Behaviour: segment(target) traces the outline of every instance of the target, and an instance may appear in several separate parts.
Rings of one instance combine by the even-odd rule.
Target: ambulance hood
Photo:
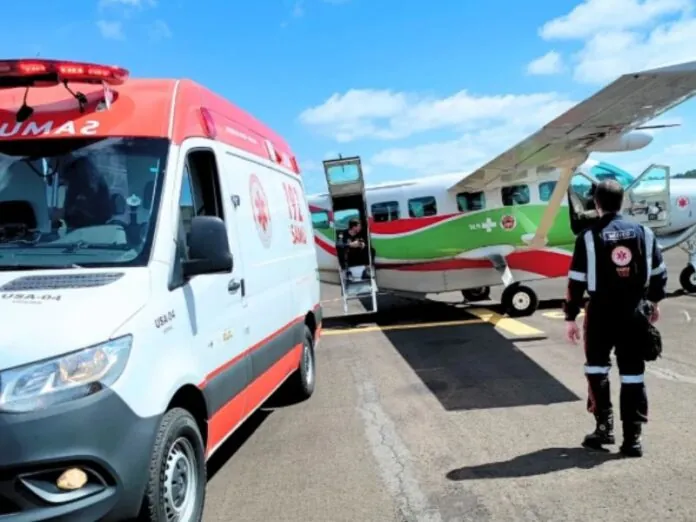
[[[150,276],[147,268],[130,268],[126,269],[86,270],[77,269],[0,272],[0,315],[2,322],[0,333],[0,369],[13,367],[59,355],[108,340],[120,326],[144,306],[150,293]]]

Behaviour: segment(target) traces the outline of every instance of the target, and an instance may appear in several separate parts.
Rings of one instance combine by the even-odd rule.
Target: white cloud
[[[636,71],[691,61],[696,58],[696,19],[690,18],[659,26],[646,33],[620,31],[608,32],[596,35],[587,41],[582,49],[577,55],[577,63],[573,77],[578,81],[586,83],[606,83],[627,72]]]
[[[696,59],[696,20],[693,16],[694,0],[586,0],[567,14],[547,22],[539,31],[542,38],[551,39],[580,40],[581,48],[573,57],[573,76],[576,81],[591,84],[606,84],[624,73],[669,65]]]
[[[124,36],[122,23],[119,21],[114,21],[98,20],[96,24],[101,33],[103,37],[107,39],[118,40],[123,40]]]
[[[145,7],[149,6],[151,7],[156,5],[156,0],[99,0],[99,6],[103,8],[108,7],[131,7],[129,8],[138,7]]]
[[[354,89],[342,94],[334,94],[321,105],[305,110],[300,116],[301,122],[343,143],[362,138],[389,140],[403,138],[419,133],[441,129],[453,129],[463,131],[471,131],[483,125],[487,126],[516,121],[548,121],[570,106],[568,100],[556,93],[542,93],[522,95],[508,94],[504,95],[482,96],[473,95],[464,90],[443,98],[426,97],[413,93],[396,92],[387,90],[360,90]]]
[[[560,73],[563,69],[563,62],[560,53],[553,51],[549,51],[549,52],[529,63],[527,67],[527,73],[531,75],[551,75]]]
[[[527,73],[531,75],[554,75],[562,72],[564,67],[563,58],[559,52],[553,50],[530,62],[527,66]]]
[[[467,133],[457,138],[448,141],[428,143],[413,147],[399,147],[389,148],[378,153],[371,158],[370,162],[375,165],[385,165],[425,175],[430,175],[456,171],[470,172],[481,166],[521,140],[535,128],[538,122],[531,120],[527,123],[519,121]]]
[[[149,33],[152,40],[158,41],[171,38],[173,33],[167,23],[162,20],[156,20],[150,27]]]
[[[689,10],[691,6],[691,0],[586,0],[567,14],[547,22],[540,30],[540,35],[545,39],[574,39],[585,38],[607,31],[622,30],[638,28],[651,24],[657,19],[664,16],[677,14]]]

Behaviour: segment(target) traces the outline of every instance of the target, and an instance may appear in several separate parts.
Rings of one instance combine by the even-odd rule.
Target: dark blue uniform
[[[630,339],[631,321],[637,306],[643,298],[656,304],[665,297],[667,274],[661,252],[651,229],[624,219],[620,214],[608,214],[577,237],[569,274],[568,293],[565,305],[566,320],[574,320],[580,312],[585,289],[589,295],[584,324],[585,359],[585,372],[589,385],[588,410],[595,415],[599,431],[614,429],[609,379],[611,365],[610,354],[614,348],[621,380],[620,411],[625,431],[627,422],[640,434],[640,425],[648,421],[648,404],[644,381],[645,363],[642,354]]]

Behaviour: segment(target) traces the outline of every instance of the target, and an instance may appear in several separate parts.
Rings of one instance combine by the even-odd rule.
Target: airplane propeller
[[[638,127],[634,130],[642,130],[659,129],[664,128],[677,127],[681,125],[682,124],[676,123],[672,124],[665,124],[649,125]]]

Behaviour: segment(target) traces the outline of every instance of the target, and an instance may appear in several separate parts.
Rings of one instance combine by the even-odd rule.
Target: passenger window
[[[184,235],[180,239],[180,256],[185,259],[188,253],[188,238],[192,218],[196,216],[214,216],[224,218],[218,173],[214,154],[210,151],[196,151],[189,154],[184,168],[180,198],[180,224]]]
[[[501,190],[502,201],[504,206],[522,205],[530,203],[530,190],[528,185],[515,185],[513,186],[503,187]]]
[[[328,212],[324,211],[316,211],[311,213],[312,219],[312,225],[314,229],[321,228],[330,228],[330,223],[329,216]]]
[[[485,208],[485,192],[464,192],[456,195],[458,211],[463,212],[468,212],[482,210]]]
[[[557,182],[555,181],[547,181],[539,184],[539,197],[540,201],[545,202],[549,201],[556,186]]]
[[[389,201],[372,204],[371,208],[372,215],[375,222],[385,222],[399,219],[400,214],[399,211],[399,205],[397,201]]]
[[[348,228],[348,225],[351,219],[360,219],[360,212],[356,209],[347,209],[334,212],[334,225],[337,230],[343,230]]]
[[[409,216],[416,218],[431,216],[437,214],[437,206],[435,197],[429,196],[424,197],[409,199],[408,202]]]

